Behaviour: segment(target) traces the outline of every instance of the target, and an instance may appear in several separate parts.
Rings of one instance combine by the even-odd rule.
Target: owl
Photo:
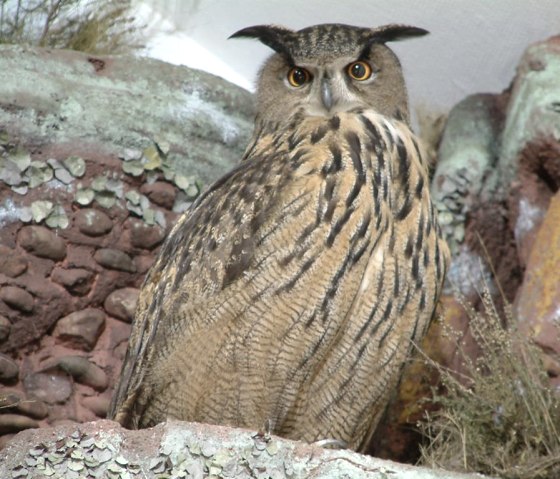
[[[375,29],[327,23],[296,31],[277,26],[255,26],[236,32],[233,37],[256,38],[275,51],[259,72],[254,134],[239,165],[208,188],[173,227],[143,285],[120,378],[108,415],[129,428],[148,428],[169,418],[258,429],[267,424],[271,432],[284,437],[311,442],[323,439],[341,440],[354,450],[364,451],[396,386],[413,343],[421,340],[432,316],[444,278],[449,256],[430,197],[427,159],[410,128],[406,89],[400,62],[386,43],[428,33],[412,26],[390,25]]]

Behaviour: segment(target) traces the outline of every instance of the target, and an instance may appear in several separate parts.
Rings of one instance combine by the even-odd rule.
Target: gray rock
[[[73,269],[55,268],[51,275],[51,279],[55,282],[62,285],[71,293],[80,296],[86,295],[90,292],[94,278],[94,274],[87,270],[79,268]]]
[[[97,263],[106,268],[111,269],[133,273],[136,272],[136,267],[129,255],[119,250],[108,248],[104,248],[96,251],[94,255],[94,259]]]
[[[48,258],[57,261],[64,259],[66,255],[66,246],[64,241],[52,231],[42,226],[25,226],[20,231],[18,235],[18,241],[21,246],[30,253],[39,257]]]
[[[0,290],[0,299],[12,308],[27,313],[32,312],[34,307],[34,299],[32,295],[23,289],[15,286],[3,286]]]
[[[13,359],[6,355],[0,353],[0,382],[5,383],[11,383],[17,381],[19,373],[19,367],[17,363]]]
[[[70,374],[76,382],[89,386],[99,391],[104,391],[108,385],[108,378],[105,372],[99,367],[91,362],[87,358],[80,356],[65,356],[56,359],[56,366]]]
[[[72,393],[72,383],[70,377],[65,372],[53,370],[48,371],[32,373],[27,375],[24,379],[23,384],[28,397],[43,401],[48,404],[65,403]]]
[[[86,235],[95,237],[104,235],[111,231],[113,224],[109,216],[99,210],[91,209],[82,209],[76,215],[76,224],[81,232]]]
[[[12,325],[8,318],[5,317],[0,315],[0,343],[1,343],[7,340],[10,334],[11,329]]]
[[[135,288],[122,288],[111,293],[106,299],[104,303],[104,307],[107,313],[111,316],[125,321],[131,323],[134,317],[135,312],[140,290]]]
[[[83,424],[62,424],[54,427],[20,433],[0,453],[0,477],[25,477],[32,479],[46,476],[36,466],[39,462],[52,468],[64,466],[64,470],[70,472],[81,471],[75,476],[60,474],[56,477],[135,477],[139,474],[145,479],[154,479],[160,477],[209,477],[299,479],[314,477],[328,479],[347,477],[355,479],[484,479],[482,475],[460,473],[401,464],[344,450],[331,450],[300,442],[284,440],[274,436],[266,438],[251,431],[211,425],[170,421],[149,429],[126,430],[113,421],[102,420]]]
[[[18,277],[26,271],[28,267],[27,259],[16,253],[16,251],[12,249],[2,245],[0,245],[0,273],[12,278]]]
[[[207,185],[240,160],[252,132],[253,118],[252,95],[246,91],[210,74],[180,66],[175,66],[156,60],[131,56],[107,57],[97,56],[94,60],[106,66],[99,75],[93,67],[91,55],[74,52],[27,47],[2,45],[0,53],[0,83],[9,96],[5,94],[0,112],[0,125],[7,125],[9,136],[23,137],[48,144],[69,143],[75,140],[83,144],[99,144],[100,139],[108,152],[124,156],[125,150],[144,150],[157,144],[165,160],[181,175],[194,176]],[[11,182],[19,182],[15,164]]]
[[[70,346],[88,351],[93,349],[105,326],[105,315],[102,311],[92,308],[88,308],[71,314],[60,319],[57,323],[53,333],[54,336],[58,341]]]

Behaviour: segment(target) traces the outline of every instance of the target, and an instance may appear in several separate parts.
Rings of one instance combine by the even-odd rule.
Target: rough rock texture
[[[80,53],[14,46],[0,46],[0,437],[0,448],[17,430],[68,421],[79,422],[104,417],[125,350],[140,285],[175,217],[210,183],[239,161],[252,131],[252,99],[249,93],[211,75],[153,60],[128,57],[92,57]]]
[[[554,386],[560,385],[560,336],[558,326],[560,318],[560,258],[560,215],[560,94],[560,36],[529,46],[521,60],[511,89],[501,94],[482,94],[470,96],[455,106],[450,113],[439,148],[437,165],[431,189],[440,215],[440,222],[451,248],[452,258],[446,289],[441,301],[442,322],[434,322],[422,346],[429,356],[455,371],[462,372],[462,361],[458,351],[459,342],[464,353],[473,358],[479,353],[471,334],[467,315],[455,295],[458,290],[474,307],[479,305],[479,293],[488,287],[499,309],[503,303],[502,292],[508,302],[513,304],[520,327],[543,348],[545,366]],[[417,400],[427,396],[438,378],[413,360],[403,378],[399,392],[382,428],[377,433],[376,455],[412,461],[418,436],[413,427],[422,415],[422,408],[415,407]],[[443,337],[442,328],[450,327],[457,333],[454,339]]]
[[[99,421],[80,425],[67,425],[36,431],[26,431],[18,434],[0,454],[0,477],[24,478],[63,477],[70,479],[82,477],[112,477],[116,478],[207,477],[296,479],[301,478],[340,478],[344,477],[378,479],[392,478],[405,479],[481,479],[482,475],[469,475],[409,466],[341,450],[328,450],[317,446],[290,441],[245,430],[183,422],[169,422],[150,429],[135,431],[125,430],[112,421]]]

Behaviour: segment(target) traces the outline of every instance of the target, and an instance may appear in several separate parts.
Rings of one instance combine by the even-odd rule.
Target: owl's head
[[[373,29],[337,24],[322,24],[295,31],[281,27],[264,25],[245,28],[233,34],[230,38],[248,37],[257,39],[275,51],[260,70],[257,86],[257,116],[260,121],[277,123],[290,117],[297,111],[305,115],[330,117],[336,113],[356,109],[373,109],[381,114],[409,122],[407,92],[399,60],[393,51],[386,46],[387,42],[425,35],[428,31],[416,27],[400,25],[389,25]]]

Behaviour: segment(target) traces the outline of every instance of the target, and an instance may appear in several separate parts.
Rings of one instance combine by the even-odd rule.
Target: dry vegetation
[[[427,439],[427,444],[422,451],[422,462],[426,465],[447,469],[482,473],[506,478],[527,479],[560,477],[560,396],[551,389],[541,359],[542,352],[515,329],[511,309],[508,308],[502,321],[489,292],[482,294],[482,311],[478,312],[472,306],[462,303],[469,316],[472,333],[480,348],[481,354],[475,361],[461,354],[467,373],[463,378],[439,365],[435,365],[441,375],[445,394],[436,393],[433,400],[439,408],[436,412],[428,413],[426,420],[420,426]],[[454,331],[446,331],[453,337]]]
[[[0,43],[29,44],[46,47],[70,49],[96,54],[123,53],[141,47],[139,40],[140,29],[131,13],[131,0],[0,0]]]

